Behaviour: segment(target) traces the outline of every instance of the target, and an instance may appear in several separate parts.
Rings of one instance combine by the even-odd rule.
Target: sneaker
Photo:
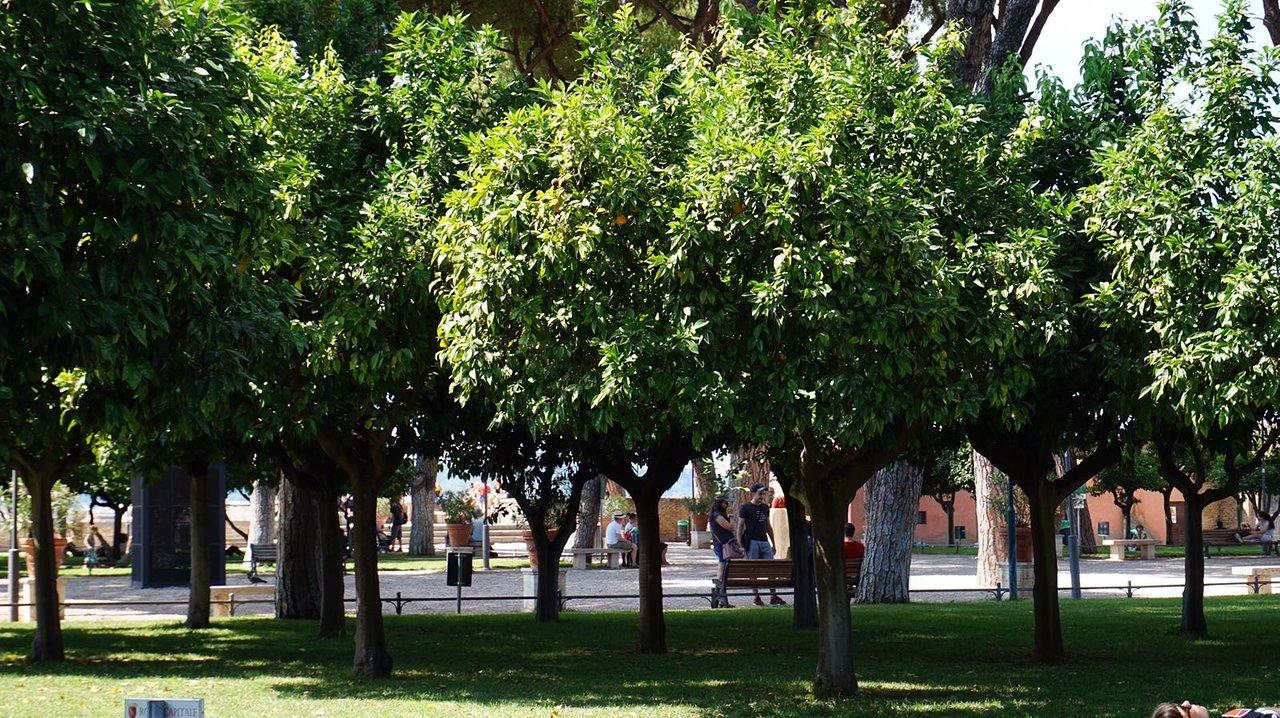
[[[736,608],[735,606],[726,602],[721,604],[720,608]]]
[[[774,605],[783,605],[783,606],[787,605],[785,601],[780,597],[775,595],[771,597],[769,604]]]
[[[754,605],[759,606],[764,606],[765,604],[762,599],[758,596],[756,596],[753,601]]]

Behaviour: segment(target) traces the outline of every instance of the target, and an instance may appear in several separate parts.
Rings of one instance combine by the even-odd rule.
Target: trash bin
[[[690,536],[690,521],[686,519],[677,520],[676,529],[677,527],[677,540],[688,540]]]

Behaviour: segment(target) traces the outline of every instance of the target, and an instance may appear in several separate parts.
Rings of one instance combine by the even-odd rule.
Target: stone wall
[[[690,519],[688,510],[685,506],[683,498],[662,498],[659,503],[659,510],[660,534],[662,541],[673,542],[677,540],[677,521]],[[634,512],[634,503],[627,499],[629,505],[628,512]]]

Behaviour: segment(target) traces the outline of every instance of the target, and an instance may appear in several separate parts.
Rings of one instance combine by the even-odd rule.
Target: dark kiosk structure
[[[156,481],[146,481],[142,476],[135,476],[132,485],[133,516],[131,556],[131,583],[135,589],[189,585],[191,564],[190,529],[190,484],[181,469],[171,467]],[[225,559],[224,502],[226,492],[226,472],[224,463],[212,463],[208,469],[211,480],[210,500],[203,509],[208,512],[208,525],[214,527],[209,554],[211,558],[211,583],[215,586],[226,582]]]

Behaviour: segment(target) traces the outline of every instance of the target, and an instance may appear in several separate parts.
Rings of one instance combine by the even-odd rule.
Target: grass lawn
[[[82,557],[66,556],[58,575],[65,577],[106,576],[129,576],[132,570],[128,567],[94,568],[91,575]],[[243,565],[241,559],[226,559],[226,570],[228,574],[246,574],[247,570]],[[0,555],[0,573],[7,575],[7,556]],[[22,576],[27,577],[25,563],[20,563]]]
[[[913,548],[913,553],[924,555],[950,555],[977,556],[978,552],[976,546],[949,547],[945,546],[918,546]],[[1261,548],[1257,546],[1225,546],[1211,548],[1211,559],[1219,556],[1228,557],[1238,556],[1257,557],[1262,556]],[[1185,554],[1185,546],[1156,546],[1156,554],[1157,558],[1183,558]],[[1094,553],[1082,553],[1082,558],[1093,559],[1107,559],[1109,555],[1109,548],[1100,546]],[[1129,558],[1136,559],[1141,555],[1137,551],[1129,553]]]
[[[316,641],[309,623],[250,618],[225,619],[209,630],[193,634],[173,624],[84,624],[67,626],[68,664],[32,667],[21,662],[31,629],[0,626],[0,716],[42,718],[54,715],[107,715],[117,712],[125,696],[204,697],[209,714],[217,718],[374,715],[433,716],[683,716],[1038,716],[1141,717],[1162,699],[1194,699],[1217,709],[1275,702],[1280,692],[1280,664],[1269,657],[1280,640],[1280,597],[1208,598],[1211,639],[1192,643],[1171,632],[1179,617],[1176,599],[1063,601],[1063,615],[1070,661],[1050,668],[1028,661],[1032,609],[1027,602],[853,607],[862,695],[846,702],[816,700],[808,693],[816,652],[815,634],[792,631],[788,610],[675,611],[668,614],[670,654],[644,657],[631,652],[635,614],[567,614],[559,624],[538,625],[525,615],[388,616],[387,629],[397,672],[392,679],[359,683],[348,677],[352,640]]]

